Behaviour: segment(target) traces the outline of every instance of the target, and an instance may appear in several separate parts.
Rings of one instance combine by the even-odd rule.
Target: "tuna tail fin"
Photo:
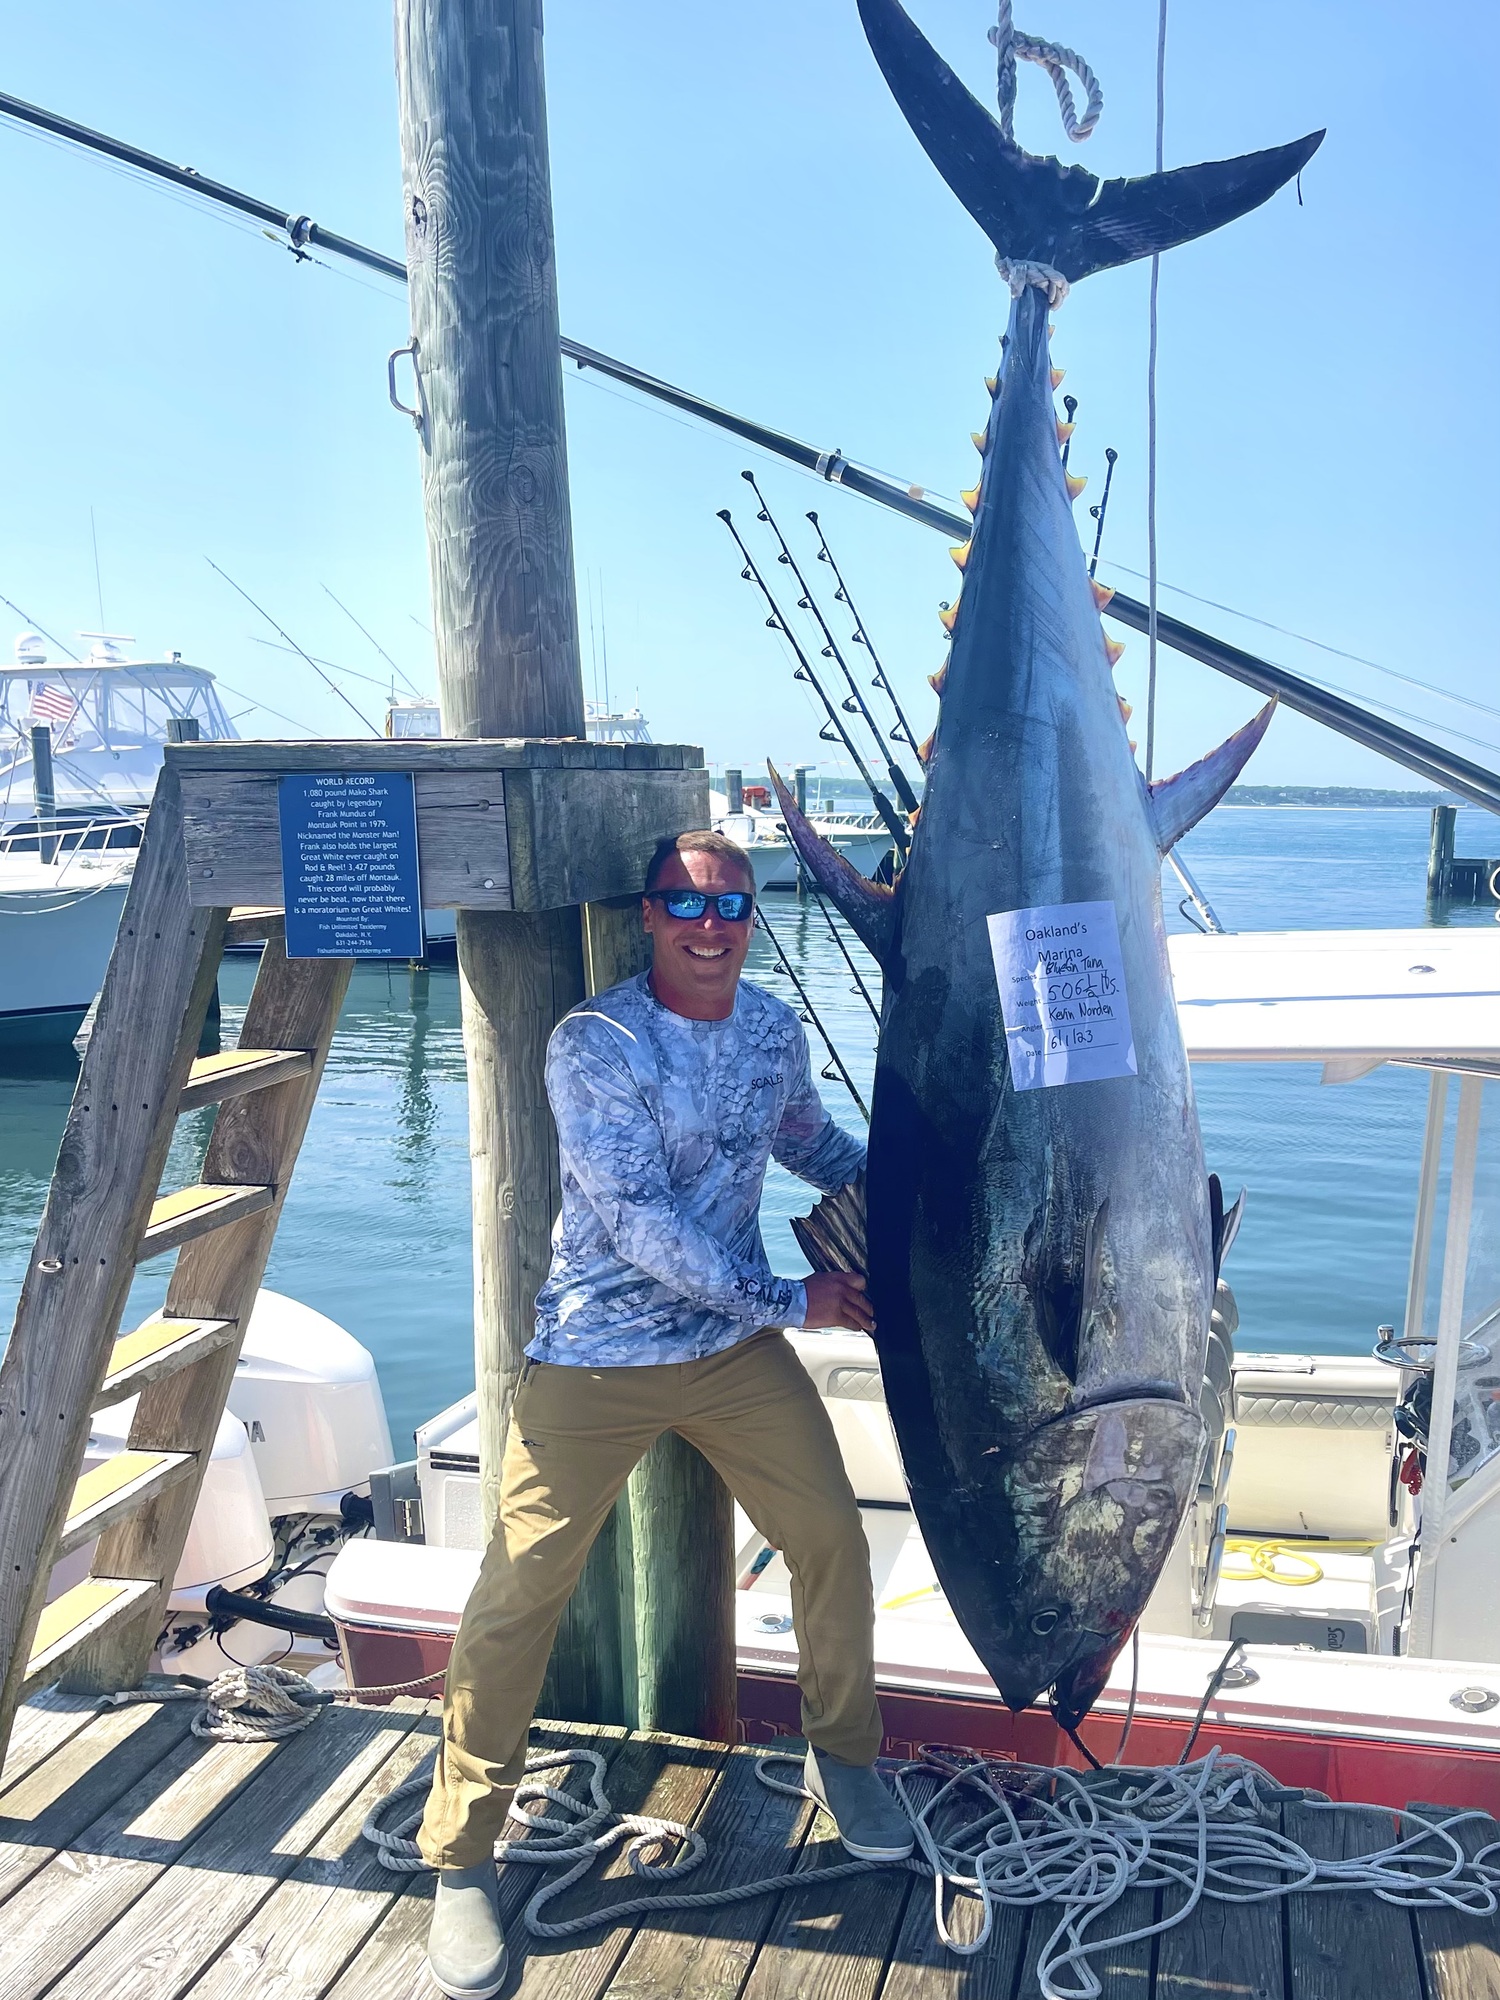
[[[867,880],[813,829],[773,765],[767,764],[788,832],[812,880],[835,904],[884,971],[888,970],[894,953],[895,931],[894,890]]]
[[[1150,806],[1159,849],[1163,855],[1216,805],[1231,786],[1266,733],[1277,704],[1275,697],[1247,724],[1203,758],[1172,777],[1149,784]]]
[[[867,39],[906,120],[946,182],[1004,257],[1047,263],[1070,281],[1191,241],[1257,207],[1299,172],[1323,140],[1321,131],[1287,145],[1244,156],[1132,179],[1101,181],[1085,169],[1027,153],[1010,140],[911,21],[897,0],[857,0]]]

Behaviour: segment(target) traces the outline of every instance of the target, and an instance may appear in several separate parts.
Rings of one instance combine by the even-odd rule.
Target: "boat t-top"
[[[85,633],[90,650],[82,660],[51,660],[42,635],[23,631],[16,643],[16,664],[0,668],[0,1047],[64,1045],[74,1036],[102,981],[166,745],[174,735],[224,739],[237,735],[210,673],[171,653],[166,659],[132,660],[125,635]]]
[[[144,811],[150,802],[173,721],[189,721],[203,740],[236,736],[211,673],[185,662],[177,651],[158,660],[132,660],[123,649],[132,642],[123,635],[80,634],[91,646],[84,660],[51,661],[40,635],[24,632],[16,641],[16,665],[0,668],[0,825],[7,828],[36,810],[32,731],[41,724],[49,728],[55,809],[71,818]]]

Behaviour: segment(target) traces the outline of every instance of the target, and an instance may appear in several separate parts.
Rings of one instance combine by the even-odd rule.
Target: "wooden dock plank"
[[[434,1876],[427,1873],[406,1877],[406,1886],[329,1992],[326,2000],[433,2000],[434,1989],[426,1965],[426,1945],[432,1907]],[[527,1983],[534,1969],[527,1950],[530,1941],[520,1924],[520,1912],[538,1883],[533,1869],[517,1866],[501,1871],[501,1915],[514,1967],[507,1987],[507,2000],[523,1992],[531,1999],[533,1988]],[[575,1743],[600,1749],[614,1761],[627,1741],[622,1730],[572,1725],[535,1724],[531,1736],[531,1748],[564,1747]],[[560,1788],[580,1797],[588,1795],[587,1767],[575,1768]],[[578,1964],[576,1983],[563,1989],[580,2000],[594,1990],[587,1965]],[[624,1783],[610,1795],[618,1803],[626,1794]],[[587,1957],[586,1944],[573,1954],[575,1961]]]
[[[1286,1900],[1287,2000],[1424,2000],[1410,1911],[1376,1899],[1372,1894],[1340,1893],[1294,1893]],[[1396,1828],[1391,1813],[1372,1808],[1326,1808],[1291,1802],[1283,1808],[1283,1830],[1310,1853],[1321,1858],[1349,1858],[1390,1844]]]
[[[888,1868],[781,1895],[740,2000],[804,2000],[815,1992],[820,2000],[875,2000],[913,1892],[931,1909],[930,1884],[901,1869]],[[850,1860],[831,1818],[819,1808],[797,1861],[797,1873],[815,1876]]]
[[[1150,1890],[1128,1890],[1118,1903],[1102,1913],[1087,1935],[1100,1940],[1104,1947],[1086,1962],[1101,1986],[1100,2000],[1146,2000],[1153,1995],[1152,1977],[1158,1940],[1150,1937],[1117,1946],[1107,1941],[1156,1922],[1162,1912],[1157,1892]],[[1060,1905],[1045,1904],[1032,1909],[1018,1994],[1022,2000],[1030,2000],[1041,1991],[1037,1970],[1041,1954],[1063,1915]],[[1079,1977],[1075,1972],[1063,1975],[1070,1983]],[[924,1986],[921,2000],[929,2000]],[[1218,1977],[1222,1980],[1225,1968],[1220,1967]]]
[[[246,905],[231,907],[224,934],[225,949],[240,949],[253,944],[274,940],[279,942],[284,935],[284,910],[279,907]]]
[[[1417,1908],[1415,1915],[1418,1945],[1425,1973],[1427,2000],[1500,2000],[1500,1915],[1472,1916],[1445,1907]],[[1494,1819],[1474,1818],[1453,1829],[1470,1858],[1495,1843],[1495,1851],[1488,1856],[1490,1865],[1500,1864],[1500,1826]],[[1429,1815],[1444,1813],[1443,1807],[1416,1805],[1412,1809]]]
[[[0,1991],[7,2000],[39,2000],[119,1917],[166,1874],[172,1862],[206,1829],[217,1815],[281,1753],[281,1744],[206,1743],[188,1734],[103,1813],[92,1821],[0,1908]]]
[[[943,1945],[936,1931],[932,1883],[915,1880],[906,1900],[902,1922],[893,1945],[888,1973],[879,2000],[1013,2000],[1035,2000],[1037,1988],[1018,1983],[1029,1930],[1027,1911],[1009,1905],[996,1912],[993,1929],[983,1949],[970,1956],[957,1956]],[[977,1929],[967,1911],[952,1920],[957,1936],[972,1937]]]
[[[769,1895],[750,1901],[701,1910],[664,1913],[659,1921],[644,1920],[605,1992],[610,2000],[674,2000],[691,1994],[694,2000],[737,2000],[777,1910],[777,1898]],[[813,1820],[812,1802],[770,1790],[756,1778],[757,1748],[742,1746],[732,1750],[695,1823],[709,1844],[708,1857],[685,1886],[696,1894],[793,1870]]]
[[[430,1704],[410,1704],[418,1713],[412,1726],[228,1945],[185,1990],[195,2000],[317,2000],[337,1978],[400,1893],[407,1879],[379,1865],[378,1850],[360,1837],[368,1811],[432,1759],[440,1726]]]
[[[1285,1992],[1283,1913],[1280,1898],[1248,1905],[1203,1900],[1185,1921],[1162,1933],[1157,1950],[1157,1973],[1151,2000],[1216,2000],[1216,1996],[1232,1995],[1232,2000],[1282,2000]]]
[[[188,1736],[191,1710],[186,1703],[129,1705],[93,1715],[89,1728],[71,1736],[0,1795],[0,1906],[151,1771]],[[9,1927],[4,1911],[0,1907],[0,1935]]]
[[[72,1967],[68,1976],[68,2000],[176,2000],[214,1958],[232,1945],[242,1928],[329,1825],[386,1761],[417,1720],[412,1709],[393,1705],[379,1709],[342,1708],[325,1713],[308,1729],[286,1741],[274,1766],[251,1783],[182,1851],[172,1872],[148,1886]]]
[[[48,1688],[33,1695],[18,1707],[0,1768],[0,1810],[3,1806],[4,1790],[13,1785],[70,1738],[89,1726],[97,1714],[97,1703],[86,1698],[65,1695],[55,1688]]]
[[[54,1698],[24,1710],[0,1807],[0,1992],[9,2000],[433,2000],[424,1958],[433,1878],[390,1875],[359,1835],[369,1805],[428,1764],[438,1724],[433,1704],[328,1712],[284,1745],[205,1745],[187,1734],[193,1710],[186,1702],[90,1711]],[[956,1958],[936,1940],[930,1883],[897,1869],[703,1912],[667,1912],[551,1945],[531,1941],[521,1911],[547,1872],[513,1865],[501,1872],[502,1909],[514,1960],[505,2000],[1037,2000],[1036,1958],[1059,1913],[1002,1907],[984,1952]],[[1092,1964],[1112,2000],[1500,2000],[1500,1919],[1398,1908],[1356,1891],[1244,1906],[1206,1902],[1158,1939],[1103,1952]],[[610,1760],[605,1781],[613,1806],[694,1822],[710,1843],[710,1858],[682,1887],[704,1891],[792,1868],[813,1877],[844,1860],[831,1825],[804,1801],[768,1791],[755,1778],[756,1751],[572,1725],[538,1725],[533,1744],[598,1746]],[[1389,1840],[1390,1815],[1288,1806],[1285,1830],[1316,1853],[1357,1854]],[[619,1849],[550,1916],[650,1894],[627,1869]],[[1153,1895],[1137,1891],[1106,1919],[1110,1931],[1130,1927],[1153,1913]],[[1462,1831],[1471,1854],[1500,1837],[1488,1820]],[[952,1916],[958,1935],[973,1935],[972,1904]],[[586,1794],[588,1770],[575,1766],[567,1789]]]

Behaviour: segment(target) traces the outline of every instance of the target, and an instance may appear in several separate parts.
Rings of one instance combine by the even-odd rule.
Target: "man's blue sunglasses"
[[[690,921],[702,918],[710,902],[714,903],[719,919],[730,922],[743,922],[751,916],[754,904],[753,893],[740,891],[711,895],[698,890],[670,889],[646,891],[647,899],[660,901],[672,919]]]

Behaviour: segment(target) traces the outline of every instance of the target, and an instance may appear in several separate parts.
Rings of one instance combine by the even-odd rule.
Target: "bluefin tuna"
[[[958,602],[943,616],[952,633],[922,805],[907,865],[891,891],[869,884],[815,835],[778,778],[779,801],[801,854],[883,967],[885,986],[872,1105],[867,1189],[869,1281],[887,1398],[915,1511],[947,1600],[1006,1701],[1018,1710],[1049,1690],[1059,1719],[1075,1728],[1101,1689],[1167,1560],[1197,1482],[1205,1437],[1199,1409],[1222,1209],[1207,1172],[1171,983],[1160,893],[1161,857],[1224,793],[1265,731],[1269,708],[1196,767],[1148,787],[1130,746],[1094,587],[1082,554],[1060,451],[1049,350],[1049,287],[1182,243],[1258,205],[1302,168],[1323,135],[1244,158],[1111,183],[1021,151],[964,88],[894,0],[859,0],[866,33],[901,109],[935,164],[1011,266],[1045,266],[1014,297],[982,450]]]

